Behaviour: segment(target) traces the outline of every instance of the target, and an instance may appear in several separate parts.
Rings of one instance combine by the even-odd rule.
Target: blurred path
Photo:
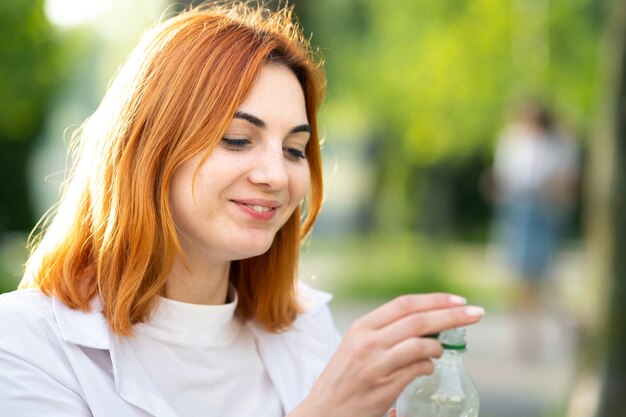
[[[541,329],[544,338],[543,351],[539,358],[531,362],[523,361],[516,348],[515,317],[511,312],[489,312],[478,325],[468,328],[468,350],[465,356],[465,363],[476,383],[481,395],[481,406],[480,417],[561,417],[575,369],[575,342],[573,333],[558,317],[545,313],[540,317]],[[344,333],[355,319],[375,308],[379,303],[370,302],[332,301],[331,306],[338,329]]]

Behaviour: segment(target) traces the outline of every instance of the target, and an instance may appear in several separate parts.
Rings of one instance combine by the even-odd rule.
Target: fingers
[[[389,409],[387,413],[387,417],[397,417],[396,410],[395,408],[390,408],[392,409]]]
[[[432,373],[435,367],[431,359],[441,356],[443,349],[437,340],[421,336],[477,322],[484,313],[481,308],[468,306],[463,298],[448,294],[439,293],[423,295],[406,295],[395,299],[357,320],[347,333],[335,354],[316,383],[307,400],[306,405],[314,404],[319,411],[320,404],[324,404],[321,410],[325,414],[332,409],[336,415],[348,415],[378,417],[386,411],[405,386],[418,376]]]
[[[380,361],[376,363],[377,371],[384,375],[389,375],[413,363],[422,362],[430,362],[430,359],[439,357],[443,354],[443,349],[440,343],[436,339],[427,338],[411,337],[393,346],[389,349],[381,356]],[[423,366],[429,369],[432,364],[425,363]]]
[[[456,327],[466,326],[477,322],[484,314],[484,308],[473,306],[458,307],[428,311],[408,315],[388,325],[380,330],[381,340],[384,340],[388,346],[392,346],[406,339],[414,337],[437,333]]]
[[[434,365],[432,361],[428,360],[423,360],[425,361],[416,362],[397,370],[389,375],[390,385],[389,389],[398,394],[412,381],[418,376],[432,374],[434,370]]]
[[[455,295],[441,293],[433,294],[406,295],[398,297],[359,319],[355,324],[360,327],[361,326],[372,329],[376,329],[384,327],[406,316],[423,311],[433,310],[465,305],[467,301],[463,298]]]

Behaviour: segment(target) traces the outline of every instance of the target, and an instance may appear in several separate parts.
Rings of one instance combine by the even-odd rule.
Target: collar
[[[313,289],[307,285],[300,283],[298,287],[298,299],[304,311],[296,320],[290,329],[280,333],[269,333],[263,330],[253,321],[247,323],[256,340],[258,349],[266,370],[280,398],[286,413],[292,411],[308,394],[313,384],[324,368],[338,342],[338,337],[325,306],[333,298],[330,294]],[[102,303],[97,297],[90,303],[91,311],[72,310],[53,296],[53,310],[63,339],[69,343],[96,349],[109,350],[116,390],[123,399],[158,417],[176,417],[175,413],[163,399],[158,390],[134,356],[132,350],[125,348],[124,338],[116,335],[111,331],[102,313]],[[327,318],[319,318],[325,314]]]
[[[125,348],[124,338],[116,335],[112,332],[102,312],[102,304],[100,298],[95,296],[90,305],[90,311],[73,310],[53,296],[53,309],[62,337],[66,342],[89,348],[105,350],[109,350],[111,361],[111,369],[114,379],[115,388],[121,398],[157,417],[178,417],[160,394],[158,389],[136,359],[132,350]]]
[[[230,302],[217,305],[193,304],[160,297],[158,301],[146,322],[137,324],[133,328],[135,334],[183,346],[193,346],[197,348],[226,348],[233,343],[240,331],[243,323],[236,315],[235,311],[238,303],[238,297],[236,289],[231,285],[229,289],[229,298]]]
[[[79,310],[71,309],[55,297],[52,297],[53,310],[62,336],[66,342],[86,347],[97,349],[110,350],[112,345],[112,339],[115,335],[111,331],[102,311],[102,301],[96,296],[90,303],[90,310],[86,312]],[[299,303],[304,309],[303,316],[313,316],[330,302],[332,296],[328,293],[314,289],[306,284],[299,282],[297,289]],[[299,323],[297,319],[294,328]]]
[[[269,333],[261,329],[254,321],[247,322],[257,342],[257,347],[266,370],[281,400],[286,415],[297,407],[306,397],[333,354],[340,339],[326,306],[332,298],[330,294],[314,289],[303,283],[298,284],[298,296],[300,303],[304,310],[289,329],[281,333]]]
[[[90,348],[110,350],[111,346],[111,342],[112,333],[102,312],[102,304],[99,297],[94,297],[90,304],[90,310],[87,312],[80,310],[71,309],[58,299],[52,296],[53,311],[60,330],[61,335],[66,342]]]

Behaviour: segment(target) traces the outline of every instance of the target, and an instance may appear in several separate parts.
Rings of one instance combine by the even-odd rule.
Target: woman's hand
[[[351,417],[380,417],[386,412],[405,386],[418,375],[431,374],[434,368],[431,358],[440,357],[443,349],[437,340],[422,336],[474,323],[482,317],[484,311],[481,307],[466,306],[463,298],[447,294],[402,295],[356,321],[347,333],[342,343],[308,396],[290,416]]]

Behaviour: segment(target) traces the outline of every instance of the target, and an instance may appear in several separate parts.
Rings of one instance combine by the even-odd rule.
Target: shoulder
[[[304,399],[334,353],[340,340],[339,334],[334,325],[328,306],[332,295],[314,289],[300,281],[297,288],[297,297],[301,308],[301,312],[289,328],[278,333],[266,331],[259,327],[255,321],[249,321],[248,325],[255,338],[258,351],[267,372],[281,398],[284,407],[287,412],[291,410]]]
[[[54,352],[60,353],[63,342],[60,330],[55,318],[52,298],[35,289],[26,289],[0,295],[0,352],[22,358],[29,361],[35,357],[48,355]],[[46,349],[41,348],[46,345]]]
[[[38,290],[29,289],[16,291],[0,295],[0,370],[0,402],[11,415],[32,415],[35,409],[43,415],[54,409],[65,415],[87,415],[81,397],[81,390],[68,357],[68,346],[64,341],[55,318],[53,298],[45,295]]]
[[[298,298],[303,311],[294,322],[292,331],[302,336],[309,335],[314,339],[326,345],[332,352],[339,343],[341,338],[337,330],[328,304],[332,299],[332,295],[323,291],[317,290],[302,282],[298,282]]]
[[[23,332],[36,327],[54,327],[54,316],[52,302],[52,298],[47,296],[37,289],[27,289],[10,292],[0,295],[0,327],[5,331],[10,330],[13,335]]]
[[[308,285],[299,281],[297,291],[297,297],[302,310],[302,312],[297,320],[303,321],[303,319],[308,318],[323,325],[334,328],[330,311],[328,304],[332,299],[332,295],[329,293],[315,289]]]
[[[5,366],[11,365],[16,369],[22,367],[38,367],[48,371],[61,361],[66,360],[65,345],[54,315],[52,298],[45,295],[38,290],[29,289],[27,290],[20,290],[0,295],[0,361]]]
[[[72,309],[53,296],[48,296],[36,289],[24,289],[0,295],[0,353],[12,355],[23,359],[28,362],[38,362],[66,356],[78,346],[105,349],[110,348],[110,341],[108,329],[106,322],[99,310],[93,309],[89,312]]]
[[[286,343],[309,347],[316,347],[317,353],[321,356],[325,356],[334,351],[340,341],[340,336],[335,326],[328,304],[332,297],[329,293],[317,290],[302,282],[298,282],[297,289],[297,298],[301,308],[300,313],[290,327],[278,333],[270,333],[264,330],[254,321],[248,323],[257,340],[264,344],[268,341],[279,344]]]
[[[331,294],[323,291],[318,290],[299,280],[296,292],[299,304],[302,307],[305,314],[314,314],[319,310],[327,308],[328,304],[333,298]]]

